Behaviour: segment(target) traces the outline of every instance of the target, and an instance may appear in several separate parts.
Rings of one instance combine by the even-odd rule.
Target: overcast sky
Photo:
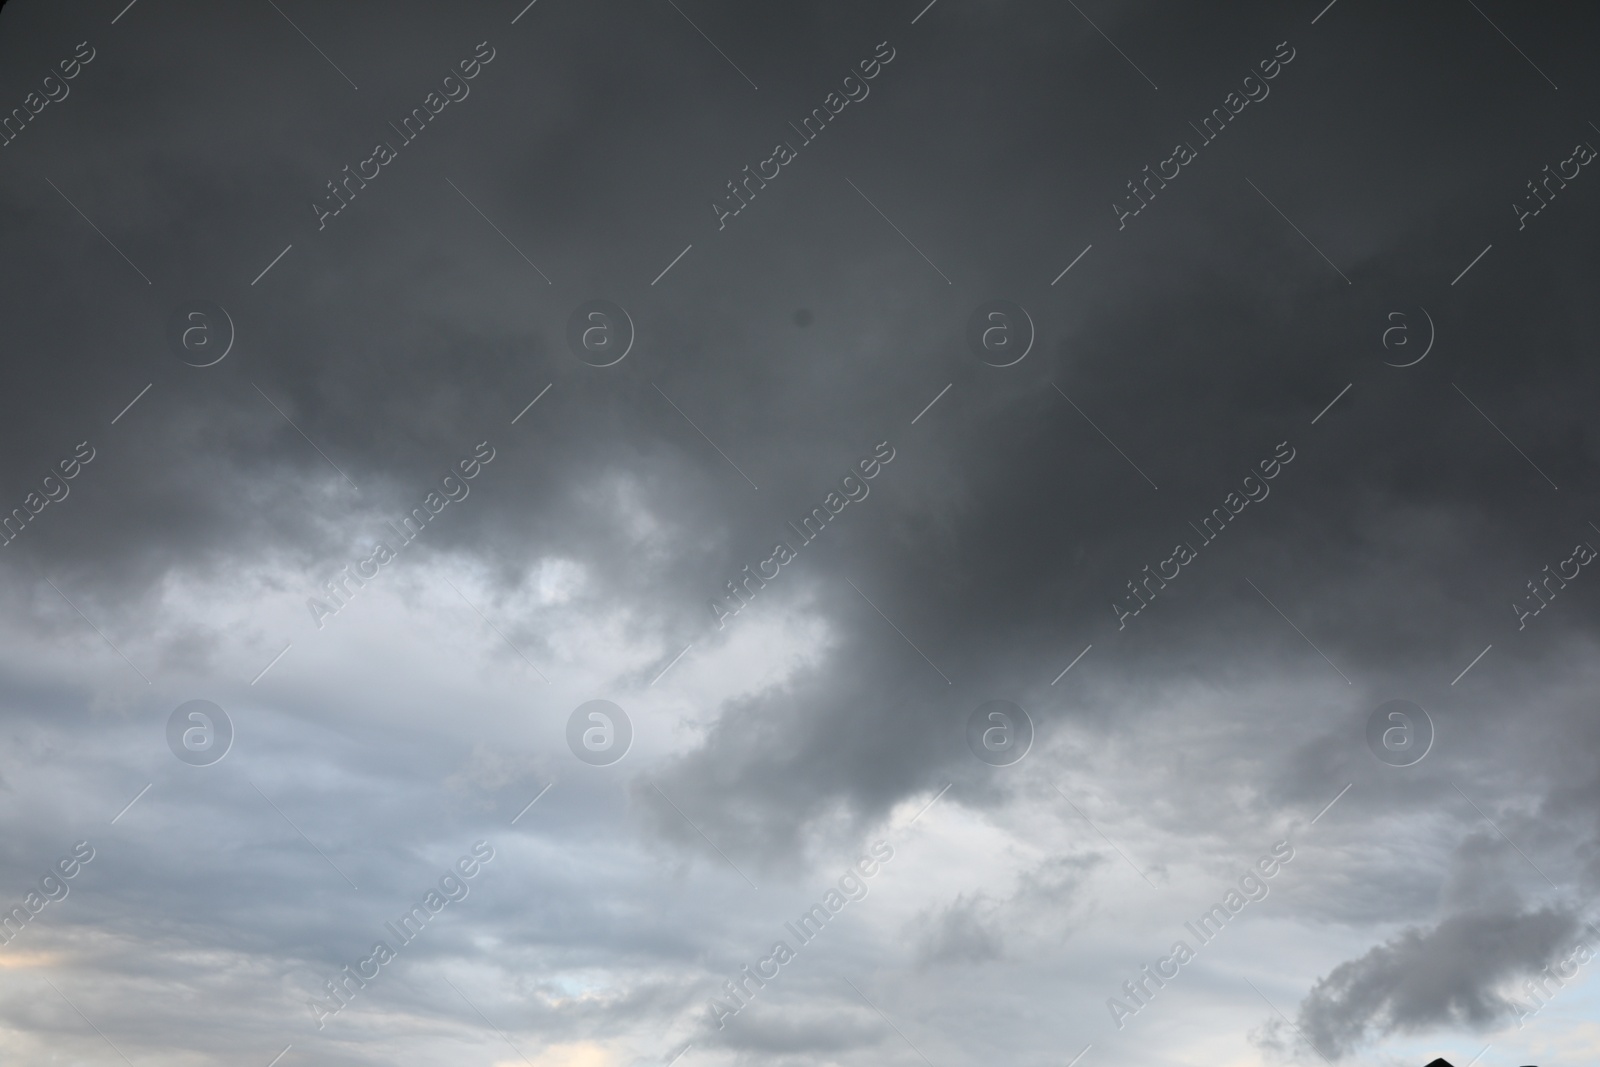
[[[1600,754],[1596,396],[1596,18],[1569,5],[1351,0],[1214,5],[986,0],[741,4],[720,0],[405,2],[10,0],[0,12],[0,540],[0,1060],[21,1065],[548,1067],[1041,1067],[1594,1063],[1600,1056]]]

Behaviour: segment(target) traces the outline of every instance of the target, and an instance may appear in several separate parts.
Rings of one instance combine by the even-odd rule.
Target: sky
[[[0,11],[0,603],[0,1060],[21,1065],[699,1067],[1187,1067],[1569,1065],[1600,1058],[1599,596],[1595,336],[1595,16],[1572,5],[1347,0],[1216,5],[978,0],[753,5],[714,0],[402,2],[11,0]]]

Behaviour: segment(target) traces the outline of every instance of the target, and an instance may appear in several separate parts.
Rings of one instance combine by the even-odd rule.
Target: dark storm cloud
[[[611,277],[597,264],[611,244],[588,234],[554,232],[541,256],[564,281],[552,290],[530,273],[482,269],[499,257],[521,262],[443,182],[468,135],[534,121],[576,128],[618,121],[645,158],[684,159],[691,170],[712,169],[685,145],[668,150],[666,114],[620,113],[603,92],[582,96],[596,113],[587,118],[570,106],[547,111],[548,79],[498,58],[474,83],[473,96],[441,115],[427,136],[439,140],[406,148],[402,169],[365,189],[327,233],[303,233],[312,220],[295,221],[287,206],[301,201],[320,175],[370,137],[365,131],[423,89],[424,50],[414,44],[397,56],[396,67],[419,72],[410,83],[397,73],[365,89],[384,101],[383,109],[343,90],[335,74],[310,56],[290,95],[322,129],[269,140],[289,151],[274,154],[274,172],[241,176],[261,199],[281,204],[284,240],[300,236],[305,260],[285,260],[274,283],[296,291],[294,297],[245,294],[278,303],[291,298],[313,311],[287,320],[259,308],[240,315],[255,365],[250,376],[390,514],[400,512],[431,473],[522,405],[508,397],[490,406],[493,393],[515,389],[530,398],[553,377],[556,386],[521,432],[535,439],[518,462],[518,493],[481,491],[470,522],[449,532],[510,569],[526,566],[493,532],[515,523],[535,545],[608,564],[597,601],[631,589],[663,626],[694,629],[699,608],[743,562],[766,549],[784,519],[804,512],[830,467],[879,438],[921,433],[922,464],[939,482],[887,488],[863,515],[878,507],[871,529],[903,532],[895,554],[915,557],[888,573],[965,574],[954,595],[927,588],[927,604],[907,610],[953,620],[990,636],[972,658],[984,658],[1044,624],[1080,630],[1101,626],[1130,575],[1170,554],[1171,545],[1281,438],[1298,443],[1318,485],[1315,494],[1287,480],[1277,486],[1276,500],[1243,517],[1236,540],[1291,540],[1302,559],[1317,559],[1316,573],[1343,573],[1342,552],[1361,552],[1380,531],[1357,526],[1363,516],[1392,510],[1377,493],[1411,491],[1405,469],[1470,469],[1450,461],[1480,429],[1483,453],[1502,445],[1470,410],[1445,391],[1432,401],[1457,431],[1429,449],[1429,439],[1384,440],[1384,434],[1340,434],[1330,446],[1289,431],[1321,405],[1301,367],[1320,362],[1315,352],[1304,352],[1304,332],[1289,318],[1330,314],[1332,291],[1314,296],[1304,290],[1315,276],[1310,269],[1284,276],[1273,299],[1240,289],[1224,267],[1211,285],[1194,277],[1196,227],[1209,227],[1209,254],[1233,262],[1239,272],[1264,249],[1285,262],[1308,250],[1290,244],[1267,206],[1235,197],[1229,179],[1255,172],[1254,160],[1272,141],[1273,124],[1291,125],[1329,89],[1313,81],[1320,58],[1311,45],[1281,75],[1274,95],[1212,147],[1189,188],[1175,183],[1127,233],[1110,233],[1092,206],[1106,199],[1098,190],[1122,184],[1114,162],[1144,155],[1174,117],[1127,85],[1125,105],[1140,112],[1042,141],[1042,158],[1082,187],[1078,195],[1045,194],[1046,173],[997,171],[984,162],[1020,151],[1013,127],[988,128],[989,136],[1013,137],[1007,152],[968,152],[958,168],[918,169],[901,116],[915,110],[943,115],[951,139],[974,136],[988,112],[969,92],[971,74],[989,57],[1007,71],[1025,66],[1015,54],[1002,64],[998,39],[955,63],[956,79],[939,67],[950,44],[905,45],[870,97],[839,118],[838,142],[811,146],[791,188],[765,190],[738,221],[741,232],[709,233],[688,208],[706,197],[688,190],[706,188],[672,172],[614,190],[629,168],[600,165],[586,190],[601,217],[641,217],[640,197],[651,199],[659,230],[669,220],[706,255],[680,263],[677,296],[667,305],[661,291],[641,292],[635,314],[644,331],[638,356],[625,363],[602,393],[571,378],[590,371],[569,358],[560,337],[570,279]],[[103,568],[152,577],[180,559],[146,559],[144,568],[128,568],[120,558],[133,546],[188,544],[189,555],[223,552],[292,553],[302,566],[336,554],[341,538],[362,537],[338,521],[346,503],[320,488],[334,473],[247,384],[240,359],[217,368],[233,388],[188,398],[198,408],[173,414],[200,422],[187,441],[141,442],[142,456],[164,447],[163,460],[117,473],[117,489],[86,485],[79,498],[86,517],[76,528],[100,528],[94,517],[116,511],[125,535],[93,553],[70,532],[59,551],[102,560]],[[841,180],[850,175],[865,187],[905,188],[909,204],[896,217],[912,212],[934,178],[977,188],[993,177],[1020,186],[1011,198],[1100,241],[1105,271],[1086,282],[1099,298],[1076,322],[1059,320],[1047,302],[1038,315],[1045,331],[1037,358],[1001,386],[1002,392],[973,407],[976,370],[959,342],[964,304],[949,307],[923,327],[912,320],[930,310],[936,282],[886,228],[868,245],[866,225],[878,217]],[[628,565],[636,556],[604,533],[607,516],[570,507],[570,494],[615,469],[628,469],[661,489],[646,498],[651,511],[668,517],[694,564],[667,575]],[[790,84],[776,83],[778,116],[809,100],[807,75],[833,53],[846,54],[854,35],[868,44],[872,26],[857,21],[789,39],[798,55],[782,67]],[[735,85],[714,92],[720,120],[731,125],[717,134],[719,143],[769,140],[774,112],[757,109]],[[1167,495],[1145,495],[1138,477],[1046,383],[1054,379],[1122,443],[1167,481]],[[923,351],[937,352],[942,369],[965,379],[923,427],[899,430],[907,418],[886,419],[888,412],[912,412],[937,390],[939,381],[907,375]],[[833,344],[820,351],[809,339],[861,333],[872,319],[893,323],[886,347],[848,389],[835,384],[863,354]],[[506,140],[499,173],[559,173],[577,164],[553,154],[538,134]],[[756,506],[690,426],[662,402],[650,383],[658,384],[767,488]],[[827,278],[834,263],[857,254],[895,265],[882,284],[852,294]],[[802,263],[821,289],[805,301],[823,312],[819,328],[804,335],[773,329],[787,314]],[[1180,100],[1209,100],[1203,90],[1218,84],[1223,58],[1178,55]],[[967,293],[1021,281],[1014,255],[969,264],[956,290]],[[125,127],[125,146],[165,145],[175,153],[174,132],[156,125],[156,118],[177,106],[157,94],[142,118],[152,128]],[[640,84],[671,61],[641,40],[610,40],[601,61],[627,50]],[[1246,30],[1256,30],[1267,47],[1273,20],[1233,13],[1226,28],[1227,55],[1253,55]],[[1080,25],[1045,23],[1029,55],[1068,40],[1087,55],[1094,44]],[[1490,527],[1486,543],[1453,545],[1463,561],[1441,588],[1460,587],[1466,560],[1478,561],[1512,535]],[[788,240],[789,255],[756,271],[738,269],[755,251],[757,226],[763,242]],[[1121,261],[1136,242],[1156,260],[1154,274],[1129,287]],[[1194,598],[1176,590],[1151,615],[1167,615],[1174,630],[1190,620]],[[1355,604],[1326,621],[1335,647],[1378,631],[1347,625]],[[1038,95],[1045,117],[1084,90],[1071,83]],[[475,300],[449,275],[478,276],[501,300]],[[1223,198],[1231,205],[1226,225],[1200,221],[1196,209]],[[1224,571],[1233,597],[1253,596],[1232,571],[1205,557],[1196,570]],[[924,246],[984,247],[974,234],[942,234]],[[524,234],[549,227],[491,211],[502,229]],[[968,227],[982,215],[930,216],[929,228]],[[196,469],[201,442],[222,450],[222,468]],[[1403,248],[1413,219],[1392,219],[1389,244]],[[1096,59],[1075,76],[1105,78],[1118,62]],[[1195,358],[1195,337],[1229,356],[1225,362]],[[271,498],[261,499],[263,461],[278,473]],[[1172,314],[1134,317],[1156,294]],[[1370,465],[1380,455],[1407,456],[1405,468]],[[654,453],[671,466],[652,478],[644,456]],[[660,184],[682,189],[682,201],[661,204]],[[1433,490],[1445,515],[1453,509],[1447,484]],[[888,546],[880,542],[856,550],[875,563]],[[729,18],[728,31],[736,45],[747,28],[741,19]],[[1345,454],[1351,438],[1367,442],[1368,456]],[[995,29],[997,13],[974,15],[978,28]],[[1036,280],[1027,287],[1045,301],[1059,298]],[[516,201],[482,189],[476,203]],[[1381,384],[1374,399],[1349,399],[1352,405],[1384,404]],[[507,316],[503,308],[525,304],[534,315]],[[1522,480],[1512,457],[1503,464],[1509,479]],[[1303,350],[1287,367],[1279,354],[1292,347]],[[151,350],[146,357],[173,370],[164,353]],[[872,170],[908,153],[911,158],[877,174]],[[1372,656],[1393,642],[1376,639],[1365,653]],[[814,240],[797,247],[792,238],[803,228]],[[801,62],[809,47],[818,53],[815,68]],[[182,214],[203,216],[207,205],[188,205]],[[694,75],[709,83],[726,72],[713,70]],[[1397,406],[1373,415],[1393,424]],[[1341,85],[1347,93],[1377,92],[1362,85]],[[1309,580],[1301,588],[1307,600],[1320,592]],[[442,253],[448,259],[432,269],[423,262]],[[159,393],[144,401],[165,414]],[[238,441],[241,417],[253,440]],[[336,247],[341,258],[336,266],[323,260]],[[1433,654],[1454,657],[1461,651],[1452,645]],[[1488,583],[1480,579],[1471,592],[1486,595]],[[443,294],[456,307],[435,311]],[[348,259],[358,256],[363,269],[348,270]],[[1552,397],[1575,394],[1569,382]],[[246,485],[252,506],[238,506]],[[1540,321],[1536,307],[1527,309],[1529,323]],[[842,166],[854,156],[865,170]],[[1516,422],[1515,412],[1500,411],[1503,421]],[[323,279],[309,289],[305,273]],[[870,130],[889,143],[875,147]],[[356,253],[357,238],[373,249]],[[1247,276],[1272,286],[1257,270]],[[1093,382],[1080,392],[1074,378]],[[1286,585],[1306,576],[1290,572]],[[18,435],[34,429],[19,421]],[[208,427],[231,426],[226,435]],[[121,181],[118,196],[132,193]]]
[[[701,931],[765,908],[701,891],[740,870],[791,875],[923,795],[1008,825],[1041,807],[1090,841],[1089,851],[1031,861],[1015,888],[956,887],[923,910],[912,956],[951,974],[1025,944],[1011,910],[1078,937],[1093,875],[1133,873],[1057,799],[1059,783],[1113,833],[1143,836],[1137,869],[1160,886],[1200,848],[1223,852],[1354,787],[1327,823],[1330,874],[1296,906],[1357,929],[1414,928],[1329,972],[1302,1008],[1302,1025],[1327,1052],[1428,1025],[1484,1025],[1504,1015],[1497,984],[1547,956],[1576,920],[1500,877],[1522,858],[1477,836],[1456,782],[1564,887],[1597,870],[1587,572],[1521,630],[1512,604],[1593,531],[1595,369],[1586,357],[1595,201],[1578,178],[1521,232],[1506,205],[1589,131],[1578,106],[1593,27],[1579,13],[1505,12],[1504,25],[1563,87],[1558,95],[1471,6],[1340,4],[1324,17],[1285,5],[1062,7],[1024,3],[908,5],[536,4],[374,5],[229,7],[147,1],[80,8],[9,3],[0,20],[0,106],[12,107],[85,38],[96,57],[0,156],[0,282],[10,356],[0,397],[0,515],[21,506],[84,440],[96,456],[3,552],[19,652],[5,667],[9,870],[31,871],[80,818],[102,820],[155,777],[131,845],[107,846],[129,886],[119,898],[76,890],[59,914],[108,976],[88,1014],[154,1049],[165,1039],[148,1000],[119,997],[149,970],[92,937],[109,928],[170,953],[267,960],[218,1000],[271,1003],[249,1036],[271,1047],[274,1019],[360,950],[376,915],[244,780],[206,787],[139,765],[169,695],[306,638],[272,676],[241,768],[360,884],[395,909],[447,859],[571,766],[561,745],[438,695],[448,655],[364,673],[360,641],[443,618],[391,618],[377,603],[424,603],[420,576],[456,564],[482,578],[484,619],[542,670],[585,654],[606,665],[580,683],[640,694],[666,661],[762,660],[779,678],[680,714],[689,740],[614,790],[562,783],[547,799],[550,840],[505,856],[542,872],[525,897],[486,883],[384,986],[418,1018],[444,1014],[419,961],[479,958],[485,929],[511,948],[495,967],[634,974],[615,995],[512,976],[484,1010],[563,1042],[673,1024],[700,1006]],[[317,632],[303,602],[380,538],[481,440],[497,457],[379,583]],[[810,991],[791,1014],[753,1010],[733,1047],[808,1063],[896,1039],[871,1015]],[[882,41],[895,58],[720,231],[714,204]],[[1294,59],[1124,227],[1111,206],[1283,41]],[[311,205],[486,40],[495,57],[322,228]],[[1366,712],[1399,693],[1437,712],[1440,750],[1409,777],[1384,776],[1361,741]],[[1040,733],[1029,761],[1009,775],[974,761],[962,737],[969,711],[998,696],[1024,703]],[[1398,806],[1467,840],[1451,876],[1419,876],[1391,851],[1356,838]],[[567,316],[593,296],[624,304],[639,332],[628,359],[602,370],[568,351]],[[194,297],[227,307],[239,339],[217,367],[185,367],[167,347],[168,315]],[[1023,303],[1039,330],[1028,359],[985,367],[964,339],[972,309],[997,297]],[[789,530],[884,440],[896,457],[811,545]],[[710,606],[782,539],[799,557],[721,629]],[[1439,329],[1430,359],[1400,370],[1380,339],[1402,309],[1420,347],[1422,307]],[[108,698],[97,671],[126,651],[160,698]],[[527,606],[547,563],[580,571],[567,600]],[[13,1027],[65,1032],[41,999],[12,1008]],[[331,651],[327,675],[293,673],[313,634]],[[1281,447],[1294,453],[1258,500],[1247,483]],[[1196,558],[1132,593],[1182,542]],[[1212,544],[1196,527],[1218,507],[1237,512]],[[519,694],[541,727],[567,711]],[[665,649],[645,668],[609,644]],[[205,1047],[233,1056],[219,1021]],[[664,892],[678,919],[647,914]]]

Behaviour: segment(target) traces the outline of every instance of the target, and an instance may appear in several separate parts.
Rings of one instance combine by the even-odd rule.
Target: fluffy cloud
[[[1450,916],[1428,930],[1409,928],[1358,958],[1342,963],[1316,982],[1299,1011],[1298,1026],[1315,1048],[1330,1056],[1344,1056],[1369,1040],[1431,1028],[1454,1027],[1480,1030],[1513,1017],[1515,1002],[1500,990],[1510,980],[1540,971],[1568,946],[1580,924],[1572,914],[1549,909],[1516,913],[1470,913]]]

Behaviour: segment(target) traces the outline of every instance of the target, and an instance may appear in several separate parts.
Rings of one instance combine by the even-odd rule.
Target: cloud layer
[[[1530,1016],[1526,984],[1583,936],[1600,867],[1591,577],[1569,565],[1595,528],[1592,201],[1582,175],[1527,188],[1596,134],[1577,111],[1597,26],[1582,12],[1237,4],[1223,12],[1152,5],[737,3],[112,5],[81,9],[14,0],[0,12],[0,102],[25,110],[0,152],[0,289],[9,352],[0,399],[0,564],[1,896],[30,916],[0,952],[0,1049],[11,1063],[464,1062],[569,1067],[962,1063],[1146,1063],[1470,1059],[1486,1043],[1509,1064],[1594,1058],[1585,970]],[[1125,1026],[1106,1007],[1274,842],[1291,839],[1297,860]],[[876,840],[896,857],[723,1026],[709,1005]],[[403,948],[385,931],[481,840],[495,858]],[[1369,716],[1396,698],[1425,709],[1426,758],[1397,767],[1369,744]],[[199,698],[224,708],[232,738],[224,759],[179,758],[186,729],[173,710]],[[30,907],[41,874],[82,840],[96,851],[61,899]],[[396,954],[364,987],[339,977],[380,939]],[[588,729],[632,739],[622,759],[579,758]],[[1010,764],[981,747],[993,728],[1029,740]],[[621,707],[627,723],[571,719],[596,698]],[[1025,709],[1025,723],[972,717],[997,699]],[[1520,228],[1506,198],[1547,202]]]

